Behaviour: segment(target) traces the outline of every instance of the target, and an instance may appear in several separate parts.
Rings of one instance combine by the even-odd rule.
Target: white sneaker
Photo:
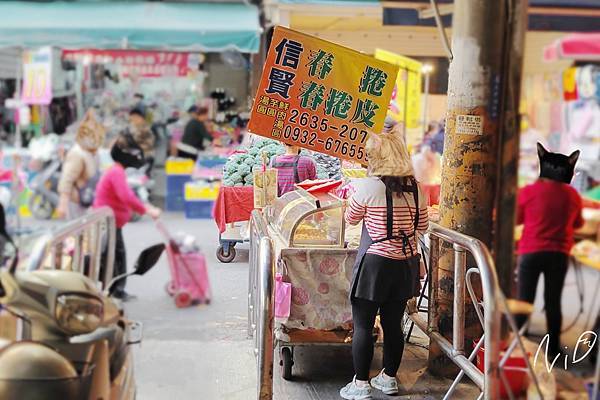
[[[340,390],[340,396],[347,400],[371,400],[372,398],[371,392],[372,388],[368,383],[364,386],[358,386],[356,382],[356,377],[354,377],[352,381]]]
[[[383,369],[376,377],[372,378],[370,382],[373,387],[381,391],[387,395],[397,395],[399,391],[397,381],[395,377],[390,377],[384,374]]]

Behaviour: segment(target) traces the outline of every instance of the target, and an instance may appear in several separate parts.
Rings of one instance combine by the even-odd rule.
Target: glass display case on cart
[[[330,193],[313,194],[299,188],[295,191],[289,192],[277,199],[273,205],[267,212],[270,225],[287,247],[294,248],[345,248],[345,226],[343,201]]]

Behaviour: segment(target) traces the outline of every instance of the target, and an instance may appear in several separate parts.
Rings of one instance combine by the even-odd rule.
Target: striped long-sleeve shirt
[[[295,189],[295,183],[294,168],[290,166],[291,167],[277,167],[277,172],[278,194],[280,196]],[[299,182],[297,183],[307,180],[313,180],[317,178],[316,167],[314,160],[310,157],[304,156],[299,156],[297,167]],[[282,164],[293,164],[296,157],[297,156],[285,154],[275,157],[271,165]]]
[[[382,181],[376,176],[355,181],[355,191],[350,200],[345,216],[346,222],[354,226],[363,221],[373,241],[387,237],[386,198],[386,188]],[[393,200],[394,208],[393,229],[394,235],[398,235],[401,230],[410,237],[413,233],[416,210],[413,193],[404,193],[400,196],[395,195]],[[406,246],[406,255],[403,251],[402,239],[385,241],[371,245],[368,251],[369,254],[374,254],[393,259],[401,260],[411,257],[410,248]],[[419,221],[417,231],[423,231],[427,230],[429,222],[427,206],[427,200],[419,188]],[[414,251],[416,251],[416,237],[412,237],[410,242]]]

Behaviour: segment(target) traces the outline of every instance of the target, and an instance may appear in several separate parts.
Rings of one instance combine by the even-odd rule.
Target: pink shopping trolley
[[[169,233],[163,223],[159,221],[157,225],[158,230],[162,233],[165,239],[168,259],[171,275],[171,280],[167,283],[166,288],[167,293],[174,298],[175,304],[178,308],[182,308],[187,307],[193,304],[203,303],[210,304],[211,293],[210,284],[208,276],[205,255],[200,251],[185,253],[181,252],[180,246],[178,244]]]

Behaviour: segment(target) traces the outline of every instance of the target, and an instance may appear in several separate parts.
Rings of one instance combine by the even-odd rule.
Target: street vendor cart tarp
[[[0,15],[4,16],[0,27],[0,47],[23,47],[54,46],[66,48],[109,48],[162,49],[217,52],[230,49],[248,53],[258,53],[261,31],[258,15],[258,9],[254,6],[243,4],[201,3],[123,2],[100,1],[94,2],[40,2],[4,1],[0,3]]]

